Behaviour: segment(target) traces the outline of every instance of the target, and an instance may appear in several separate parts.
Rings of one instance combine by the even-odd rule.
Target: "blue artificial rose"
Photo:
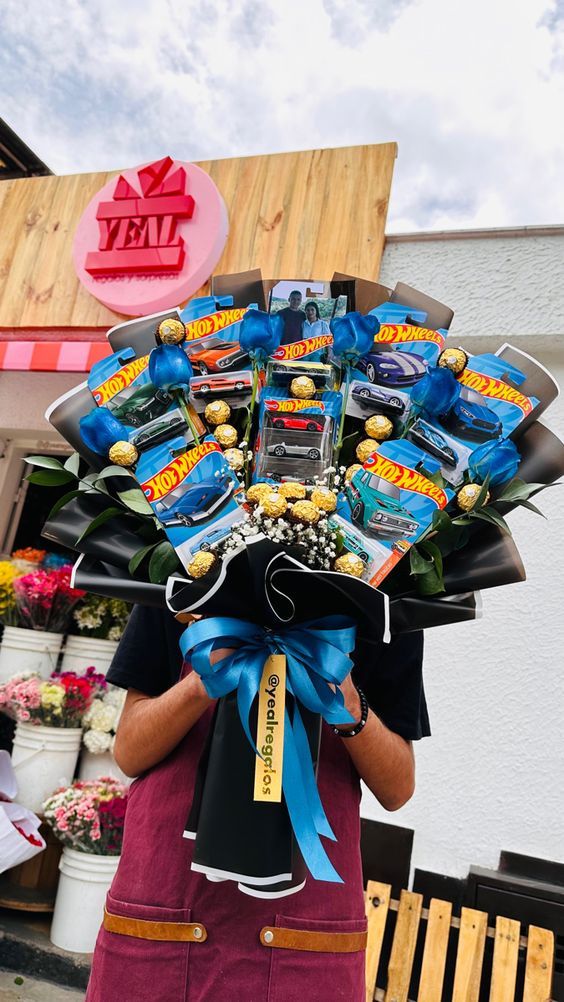
[[[450,369],[441,367],[431,367],[427,372],[414,386],[411,395],[412,406],[420,412],[424,412],[429,415],[444,415],[451,409],[456,402],[460,394],[460,385]]]
[[[88,448],[96,453],[106,457],[112,445],[119,441],[128,441],[127,431],[118,419],[114,417],[107,407],[96,407],[80,420],[79,425],[81,437]]]
[[[506,439],[486,442],[473,451],[469,458],[469,473],[472,481],[482,482],[489,476],[490,486],[496,486],[506,483],[516,475],[520,461],[520,455],[513,441]]]
[[[250,309],[244,314],[239,333],[239,342],[242,349],[250,355],[253,360],[263,360],[277,349],[281,343],[284,329],[284,320],[277,314],[272,314],[256,309]]]
[[[162,344],[152,350],[149,357],[149,376],[154,386],[164,391],[168,391],[180,388],[189,389],[190,381],[193,375],[193,368],[184,349],[179,345]]]
[[[351,312],[342,317],[336,317],[331,320],[330,327],[333,337],[332,352],[337,357],[352,362],[367,354],[372,348],[375,336],[380,331],[380,323],[374,314],[363,315],[359,312]]]

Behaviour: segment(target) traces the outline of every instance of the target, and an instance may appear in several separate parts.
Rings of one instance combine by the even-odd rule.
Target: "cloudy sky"
[[[56,173],[109,170],[152,160],[166,153],[187,160],[397,140],[399,147],[387,231],[564,223],[564,0],[282,0],[65,0],[2,0],[0,7],[0,66],[3,99],[0,114]]]

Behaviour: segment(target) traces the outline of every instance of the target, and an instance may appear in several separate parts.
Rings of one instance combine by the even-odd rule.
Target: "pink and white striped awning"
[[[99,341],[75,340],[0,340],[0,370],[9,371],[66,372],[88,372],[93,364],[111,353],[111,347],[105,338]]]

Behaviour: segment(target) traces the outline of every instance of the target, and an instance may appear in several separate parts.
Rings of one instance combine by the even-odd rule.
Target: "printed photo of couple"
[[[284,331],[281,344],[289,344],[309,338],[330,333],[329,322],[333,316],[343,314],[346,310],[346,296],[331,297],[329,284],[325,282],[303,282],[281,281],[274,286],[271,292],[269,309],[271,313],[278,313],[284,318]]]

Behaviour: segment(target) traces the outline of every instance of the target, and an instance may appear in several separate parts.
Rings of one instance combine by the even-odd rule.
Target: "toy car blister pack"
[[[186,324],[186,337],[184,348],[195,372],[190,387],[195,407],[201,411],[210,398],[228,394],[242,398],[241,403],[250,396],[252,381],[249,354],[241,349],[237,336],[242,321],[248,309],[255,307],[253,303],[247,307],[226,307],[192,319],[185,317],[186,310],[181,313],[181,318]],[[226,300],[233,297],[223,297],[221,301],[224,305]]]
[[[365,577],[375,587],[379,584],[431,524],[434,512],[444,508],[452,497],[454,492],[436,485],[427,474],[432,473],[427,455],[413,444],[404,440],[386,441],[368,459],[363,468],[355,473],[339,499],[337,515],[351,525],[354,531],[353,545],[345,537],[344,547],[362,557],[367,566]],[[432,468],[437,465],[431,460]]]
[[[213,436],[209,436],[200,444],[175,456],[175,451],[184,447],[184,439],[178,438],[150,450],[141,456],[136,469],[136,476],[145,495],[181,560],[186,565],[205,541],[212,528],[217,535],[224,526],[229,527],[240,513],[235,493],[241,487],[226,461],[220,446]]]
[[[315,477],[320,477],[331,464],[333,446],[339,418],[342,398],[338,392],[332,391],[317,394],[315,399],[300,399],[286,396],[284,391],[275,387],[265,387],[262,392],[259,416],[259,429],[256,441],[254,480],[270,480],[277,482],[288,480],[297,480],[307,483],[313,483]]]
[[[407,433],[409,439],[440,461],[443,475],[447,481],[455,486],[461,483],[472,452],[482,443],[511,435],[522,421],[529,415],[538,402],[536,398],[525,395],[519,388],[526,378],[518,368],[490,353],[470,357],[466,366],[458,378],[461,393],[447,412],[438,416],[428,417],[424,414],[413,423]]]

